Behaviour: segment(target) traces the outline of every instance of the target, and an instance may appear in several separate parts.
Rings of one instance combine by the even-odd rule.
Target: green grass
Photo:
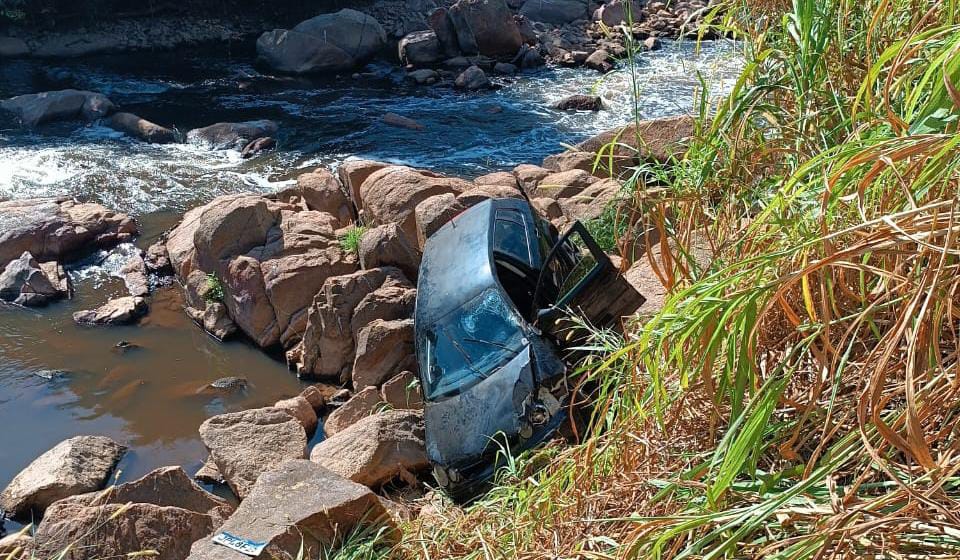
[[[219,278],[215,273],[209,273],[206,278],[205,284],[204,299],[209,303],[223,302],[225,296],[224,287],[221,280]]]
[[[358,253],[360,241],[363,235],[368,229],[364,226],[356,226],[348,229],[339,239],[340,245],[343,250],[350,253]]]

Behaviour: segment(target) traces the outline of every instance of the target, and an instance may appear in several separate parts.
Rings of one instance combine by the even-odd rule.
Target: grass
[[[215,273],[209,273],[206,278],[204,294],[204,299],[209,303],[223,302],[225,295],[223,283]]]
[[[358,254],[360,242],[363,235],[368,229],[364,226],[355,226],[350,228],[341,236],[339,240],[341,248],[346,252]]]
[[[636,169],[627,182],[648,220],[668,242],[647,249],[657,257],[657,276],[671,292],[663,309],[648,321],[630,326],[624,339],[596,332],[594,353],[577,374],[598,383],[592,429],[577,446],[554,444],[513,462],[489,496],[463,510],[454,507],[409,526],[395,556],[430,558],[943,558],[960,556],[960,413],[957,330],[960,325],[960,209],[957,198],[960,177],[960,3],[905,0],[800,0],[772,2],[732,0],[715,6],[707,19],[717,30],[740,37],[746,64],[731,93],[714,106],[703,100],[696,133],[682,159]],[[642,198],[652,184],[666,192],[654,202]]]

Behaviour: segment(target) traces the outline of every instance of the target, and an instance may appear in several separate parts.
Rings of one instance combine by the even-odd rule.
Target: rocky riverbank
[[[37,522],[34,535],[12,535],[0,541],[0,555],[16,550],[50,556],[74,544],[65,558],[118,555],[153,549],[164,559],[245,557],[211,540],[222,531],[267,544],[263,555],[296,554],[302,542],[311,553],[332,546],[359,524],[396,526],[432,500],[422,481],[429,481],[411,319],[420,251],[426,238],[459,212],[489,197],[528,198],[536,209],[557,226],[598,217],[606,208],[630,202],[616,179],[618,170],[643,161],[667,161],[692,131],[691,121],[683,117],[653,121],[607,133],[542,162],[468,180],[419,169],[366,160],[346,160],[333,171],[321,168],[300,175],[295,185],[270,195],[227,195],[192,210],[160,242],[130,259],[128,285],[132,300],[149,298],[148,292],[163,276],[174,275],[186,293],[186,313],[218,338],[241,334],[265,349],[283,348],[291,366],[300,376],[321,382],[270,406],[211,416],[198,429],[209,456],[196,480],[225,485],[240,501],[238,506],[206,492],[178,467],[159,468],[141,479],[104,489],[125,447],[107,438],[92,435],[68,439],[35,460],[0,494],[0,507],[14,519]],[[21,251],[60,264],[85,251],[115,243],[135,234],[134,222],[102,207],[63,200],[32,200],[0,204],[0,221],[8,226],[0,239],[0,254],[7,255],[2,277],[21,266]],[[593,165],[600,146],[615,136],[622,143],[612,160],[613,169]],[[651,279],[643,261],[622,263],[628,278]],[[211,385],[209,391],[243,390],[243,379],[226,379]],[[48,246],[30,244],[44,235],[58,242]],[[131,295],[143,284],[146,293]]]

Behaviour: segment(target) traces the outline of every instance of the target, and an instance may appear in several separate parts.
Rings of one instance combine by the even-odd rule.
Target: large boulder
[[[330,171],[321,168],[298,176],[296,185],[278,192],[276,196],[279,201],[300,206],[304,209],[328,213],[336,218],[339,227],[346,227],[353,223],[355,218],[352,204],[340,181]]]
[[[367,417],[315,446],[309,459],[328,469],[355,482],[372,487],[379,487],[405,472],[414,473],[429,466],[425,450],[422,412],[410,410],[383,411]]]
[[[475,65],[467,68],[460,74],[456,77],[454,85],[458,88],[470,91],[488,88],[492,85],[484,70]]]
[[[235,494],[242,499],[249,494],[258,478],[262,473],[291,460],[306,457],[307,438],[303,425],[286,411],[276,408],[268,407],[214,416],[203,423],[200,428],[200,436],[218,470]]]
[[[386,46],[386,32],[375,18],[353,9],[344,9],[334,13],[320,15],[300,23],[291,30],[276,30],[264,33],[258,40],[256,45],[259,58],[278,71],[300,74],[344,71],[364,63]]]
[[[279,129],[279,125],[275,122],[270,120],[259,120],[234,123],[224,122],[213,124],[206,127],[190,130],[187,134],[187,141],[215,149],[231,149],[240,150],[256,139],[275,135]]]
[[[399,270],[394,268],[375,268],[327,279],[309,309],[305,331],[297,352],[297,371],[300,376],[334,378],[339,382],[347,382],[355,359],[356,334],[371,321],[378,318],[388,320],[411,317],[415,298],[415,289]]]
[[[63,269],[55,262],[41,264],[37,262],[29,252],[24,252],[21,257],[10,262],[0,273],[0,300],[26,306],[37,306],[44,305],[54,299],[69,295],[69,284],[66,276],[61,274]]]
[[[78,436],[66,440],[44,453],[18,474],[0,495],[0,508],[15,518],[29,519],[31,515],[42,516],[45,510],[56,501],[70,496],[99,490],[103,487],[114,467],[126,450],[123,446],[106,437],[96,436]]]
[[[521,14],[533,21],[559,25],[587,18],[587,0],[527,0],[523,5],[520,11]]]
[[[360,240],[358,250],[360,261],[362,268],[367,269],[382,267],[395,267],[400,269],[406,277],[412,280],[417,279],[421,255],[416,247],[396,223],[389,223],[365,231]]]
[[[180,467],[166,467],[155,470],[138,480],[116,486],[104,491],[80,495],[58,501],[50,506],[34,537],[34,553],[41,558],[62,558],[66,560],[131,556],[148,551],[156,551],[151,556],[166,560],[183,560],[189,553],[191,543],[209,534],[232,513],[233,507],[226,501],[199,488]]]
[[[105,304],[95,309],[78,311],[73,314],[73,318],[76,323],[83,325],[123,325],[133,323],[147,312],[148,306],[145,298],[138,296],[124,296],[109,301]]]
[[[90,121],[102,118],[110,114],[115,108],[114,104],[105,96],[99,93],[69,89],[65,90],[22,95],[0,101],[0,109],[12,112],[24,126],[33,127],[43,123],[58,120],[69,120],[81,118]]]
[[[302,395],[286,399],[280,400],[274,404],[274,408],[282,410],[298,420],[304,428],[307,435],[312,436],[316,430],[318,423],[318,419],[316,409],[306,397]]]
[[[390,522],[383,504],[369,488],[350,481],[310,461],[297,460],[287,462],[265,472],[231,517],[215,533],[226,533],[257,542],[266,543],[265,550],[256,558],[315,558],[326,557],[324,553],[361,528]],[[212,537],[199,539],[192,547],[189,560],[248,560],[249,556],[213,542]]]
[[[543,178],[533,190],[528,193],[533,197],[550,197],[558,199],[570,197],[582,191],[598,180],[598,179],[586,171],[579,169],[572,169],[572,170],[553,173]]]
[[[642,3],[632,0],[610,0],[593,12],[593,20],[601,22],[607,26],[612,27],[626,23],[632,23],[639,22],[643,19],[642,10]]]
[[[381,397],[384,402],[395,409],[410,409],[419,410],[423,408],[423,401],[422,392],[418,377],[413,372],[405,371],[393,377],[384,383],[381,388]]]
[[[424,31],[418,31],[407,35],[400,41],[398,47],[401,63],[417,66],[431,65],[442,61],[447,57],[434,31],[428,30]]]
[[[390,166],[390,164],[376,161],[359,159],[344,160],[337,169],[338,176],[342,184],[346,190],[357,209],[362,208],[362,200],[360,194],[360,188],[364,181],[374,173],[380,170]]]
[[[112,115],[106,122],[107,126],[113,129],[135,138],[151,143],[170,143],[177,141],[176,134],[173,130],[156,124],[131,113],[119,112]]]
[[[108,248],[116,244],[132,240],[137,231],[136,223],[125,214],[114,212],[96,203],[80,203],[72,200],[53,198],[38,198],[6,201],[0,201],[0,267],[4,267],[12,260],[29,251],[34,258],[41,262],[52,260],[63,262],[97,249]]]
[[[214,278],[222,286],[223,302],[236,325],[263,348],[280,344],[289,348],[301,337],[306,327],[307,309],[327,278],[353,272],[357,267],[356,255],[343,249],[337,235],[339,221],[330,214],[300,208],[254,195],[231,195],[218,198],[203,207],[189,211],[179,226],[168,235],[167,247],[171,262],[182,282],[194,271],[200,270]]]
[[[446,58],[452,58],[460,55],[459,40],[457,36],[457,32],[446,8],[440,7],[432,12],[427,20],[429,26],[434,32],[440,46]]]
[[[405,166],[390,166],[371,174],[360,187],[360,195],[365,218],[370,225],[374,226],[391,223],[397,223],[410,241],[416,239],[416,230],[415,207],[422,201],[434,195],[446,193],[458,193],[471,187],[471,183],[460,179],[433,176]]]
[[[622,188],[616,180],[606,179],[594,183],[575,195],[558,200],[564,215],[570,220],[579,220],[584,222],[598,218],[616,201],[622,192]]]
[[[511,11],[504,0],[459,0],[449,8],[448,14],[456,33],[460,50],[466,54],[478,54],[486,56],[513,56],[521,47],[523,40],[518,26]]]
[[[417,241],[419,249],[423,249],[428,238],[445,224],[467,208],[459,202],[457,196],[452,193],[443,193],[426,199],[418,204],[415,209],[415,218],[417,230]]]
[[[416,368],[413,321],[409,319],[387,321],[376,319],[358,331],[356,354],[352,375],[352,379],[354,387],[379,386],[399,372]]]
[[[600,161],[604,171],[618,173],[626,169],[647,162],[667,163],[671,158],[681,155],[685,150],[686,141],[692,136],[695,130],[695,121],[689,116],[678,116],[643,121],[599,134],[577,145],[572,151],[594,154],[602,153],[604,157]],[[612,157],[613,169],[605,169],[609,166]]]

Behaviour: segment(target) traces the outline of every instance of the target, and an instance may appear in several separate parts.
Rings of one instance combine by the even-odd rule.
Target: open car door
[[[645,298],[622,276],[583,225],[577,220],[554,246],[545,260],[538,281],[534,298],[538,307],[536,315],[538,326],[559,340],[569,340],[569,326],[561,319],[567,309],[584,317],[594,326],[620,331],[622,327],[622,317],[633,314],[645,302]]]

